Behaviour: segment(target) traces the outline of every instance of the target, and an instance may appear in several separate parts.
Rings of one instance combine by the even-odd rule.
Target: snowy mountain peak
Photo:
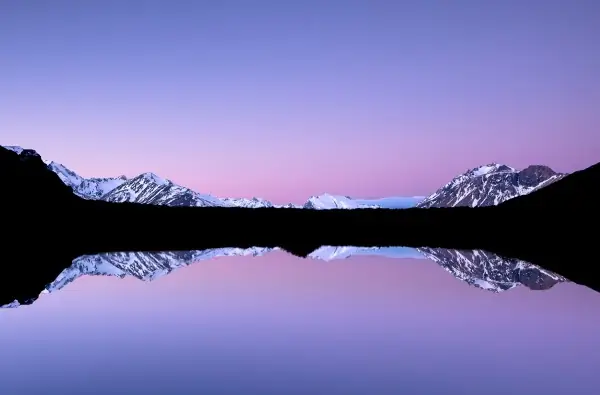
[[[311,196],[303,207],[307,209],[315,209],[319,210],[330,209],[346,209],[369,208],[378,208],[378,206],[361,203],[347,196],[335,195],[325,193],[318,196]]]
[[[514,172],[515,170],[514,168],[501,164],[493,163],[489,163],[491,164],[484,165],[470,170],[466,173],[474,177],[482,176],[487,175],[492,173],[505,172]]]
[[[153,173],[143,173],[136,177],[122,182],[108,193],[102,197],[103,200],[111,202],[132,202],[146,204],[173,206],[190,206],[194,207],[215,206],[229,206],[218,198],[208,195],[197,193],[186,187],[180,186]]]
[[[84,178],[78,175],[74,172],[67,168],[62,164],[51,161],[45,161],[49,169],[56,173],[65,184],[75,189],[83,182]]]
[[[220,198],[226,206],[240,207],[249,208],[258,208],[275,207],[271,202],[260,198],[254,197],[250,199],[246,198]]]
[[[434,207],[453,207],[464,206],[473,207],[497,205],[509,199],[529,193],[539,188],[547,185],[565,176],[555,172],[547,166],[533,165],[519,171],[511,167],[501,164],[492,163],[472,169],[456,177],[434,193],[419,203],[417,207],[425,208]]]
[[[173,184],[170,180],[165,179],[151,172],[145,172],[147,173],[143,173],[136,177],[137,178],[142,178],[146,180],[161,186]]]
[[[19,146],[1,146],[4,148],[14,152],[19,155],[22,156],[35,156],[40,157],[39,153],[37,151],[30,149],[26,149]]]
[[[14,152],[20,155],[24,150],[25,149],[19,146],[1,146],[4,148]]]

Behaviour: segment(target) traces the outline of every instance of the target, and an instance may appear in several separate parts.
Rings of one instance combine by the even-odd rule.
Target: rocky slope
[[[457,207],[462,206],[475,207],[496,205],[515,197],[527,194],[561,179],[565,174],[558,173],[546,166],[533,165],[519,171],[506,165],[498,164],[491,164],[472,169],[458,176],[434,193],[416,205],[421,208],[440,207]]]

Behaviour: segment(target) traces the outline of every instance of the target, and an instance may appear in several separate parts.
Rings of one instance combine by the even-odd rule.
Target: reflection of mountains
[[[375,256],[395,258],[429,259],[437,263],[457,278],[477,287],[494,292],[499,292],[523,285],[533,290],[542,290],[550,288],[559,282],[568,281],[563,277],[523,261],[515,259],[504,259],[494,254],[482,251],[466,251],[426,248],[386,247],[363,248],[359,247],[340,247],[324,246],[309,254],[308,258],[326,261],[344,259],[354,256]],[[45,288],[42,292],[55,292],[80,277],[86,275],[126,277],[132,276],[144,281],[151,281],[169,273],[176,269],[193,263],[218,257],[233,256],[260,256],[277,249],[254,247],[249,249],[235,248],[224,248],[194,251],[152,252],[122,252],[83,256],[75,259],[70,267],[61,272],[57,278]],[[19,302],[15,302],[3,307],[19,307]],[[27,304],[34,302],[34,298],[20,303]]]
[[[539,267],[518,259],[507,259],[491,253],[479,250],[466,251],[462,250],[453,250],[426,248],[417,249],[426,257],[437,263],[457,278],[477,287],[497,292],[513,288],[519,285],[523,285],[533,290],[544,290],[549,289],[559,282],[568,281],[563,277]]]

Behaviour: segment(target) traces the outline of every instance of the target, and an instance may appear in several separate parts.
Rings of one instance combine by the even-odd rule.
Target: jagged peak
[[[503,172],[513,172],[517,170],[509,166],[502,164],[493,162],[469,170],[465,173],[474,176],[483,176],[489,174]]]
[[[4,148],[16,153],[20,155],[25,149],[19,146],[1,146]]]
[[[157,184],[160,185],[168,185],[172,184],[170,181],[159,176],[154,173],[150,172],[146,172],[141,174],[134,178],[135,180],[140,179],[144,179]]]
[[[1,146],[4,148],[15,153],[20,156],[25,157],[37,157],[41,158],[40,154],[36,151],[32,149],[28,149],[18,146]]]

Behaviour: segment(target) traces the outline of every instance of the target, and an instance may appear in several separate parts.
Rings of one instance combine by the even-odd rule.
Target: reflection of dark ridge
[[[307,245],[283,245],[279,247],[286,252],[290,253],[290,254],[300,258],[306,258],[313,252],[321,246]]]
[[[594,269],[592,249],[580,245],[593,243],[588,229],[594,229],[600,221],[599,209],[588,201],[600,195],[600,164],[572,174],[533,193],[510,200],[496,207],[387,210],[381,209],[337,210],[211,208],[161,207],[146,205],[81,200],[46,166],[35,152],[25,150],[21,155],[0,147],[0,172],[3,188],[0,198],[5,235],[3,240],[4,256],[3,276],[0,280],[0,303],[10,303],[5,300],[19,293],[21,301],[35,295],[25,291],[20,283],[39,281],[38,290],[59,273],[77,256],[102,252],[196,250],[234,246],[246,248],[258,245],[268,247],[283,246],[295,254],[303,256],[322,245],[386,246],[393,245],[491,251],[501,256],[521,259],[562,275],[571,280],[600,290],[600,279]]]

